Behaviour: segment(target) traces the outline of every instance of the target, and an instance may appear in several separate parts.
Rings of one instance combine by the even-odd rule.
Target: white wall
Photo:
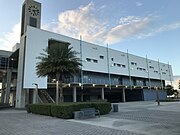
[[[28,26],[27,31],[27,40],[25,58],[24,82],[24,88],[34,88],[31,83],[38,83],[40,88],[46,88],[47,86],[47,78],[38,78],[36,75],[35,67],[38,60],[36,59],[43,51],[48,45],[48,40],[50,39],[54,39],[60,41],[68,42],[72,45],[74,50],[78,52],[80,52],[80,41],[76,39],[53,33],[39,29],[31,27]],[[108,73],[107,62],[107,48],[86,42],[82,42],[82,46],[83,64],[83,70],[90,71],[94,71],[104,73]],[[122,52],[120,51],[109,49],[109,56],[110,70],[111,74],[126,75],[128,76],[128,68],[127,53]],[[144,58],[129,54],[130,70],[132,76],[143,77],[148,78],[148,72],[146,61],[146,59]],[[151,78],[156,79],[160,79],[159,69],[158,66],[158,61],[148,60],[148,65],[154,67],[154,69],[149,69],[150,77]],[[169,75],[169,71],[168,64],[160,63],[160,67],[163,80],[170,80],[170,75],[171,77],[172,79],[172,70],[170,65],[170,73]],[[121,64],[126,66],[125,68],[117,66],[117,64]],[[87,62],[86,58],[92,59],[91,60],[91,62]],[[138,65],[131,65],[131,62],[134,62]],[[105,59],[100,59],[100,55],[105,57],[103,58]],[[143,68],[144,70],[140,71],[142,70],[136,69],[138,68]],[[99,61],[96,63],[93,61],[95,60]],[[153,72],[158,70],[158,73]],[[116,63],[115,67],[114,63]],[[164,73],[163,75],[162,73],[163,71]],[[80,55],[77,56],[80,57]],[[112,60],[113,57],[113,62]]]

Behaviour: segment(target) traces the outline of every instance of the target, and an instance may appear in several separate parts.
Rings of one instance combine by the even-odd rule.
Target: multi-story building
[[[18,69],[16,93],[16,108],[22,108],[26,105],[24,104],[33,102],[34,95],[37,95],[34,91],[35,87],[31,84],[35,84],[38,86],[39,92],[49,94],[49,98],[55,99],[55,86],[54,79],[48,77],[38,78],[36,74],[36,65],[38,61],[37,57],[42,53],[45,48],[51,45],[52,42],[64,43],[70,44],[76,52],[80,53],[76,55],[82,60],[81,74],[72,76],[70,76],[64,80],[64,86],[63,91],[64,97],[64,101],[90,101],[100,99],[106,99],[111,102],[139,101],[150,100],[156,100],[156,90],[158,90],[160,99],[166,99],[166,92],[164,89],[166,80],[172,81],[172,70],[171,65],[167,64],[133,55],[127,52],[123,52],[83,41],[47,31],[40,29],[41,15],[41,4],[32,0],[25,0],[22,10],[21,38],[20,43],[20,49],[16,50],[13,58],[19,60],[15,63],[18,64]]]

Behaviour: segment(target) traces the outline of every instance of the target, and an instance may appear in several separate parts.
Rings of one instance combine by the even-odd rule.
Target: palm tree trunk
[[[62,85],[62,81],[63,80],[59,81],[60,85],[60,103],[64,102],[63,91]]]
[[[59,85],[60,73],[56,73],[56,104],[59,104]]]
[[[60,103],[59,102],[59,81],[57,79],[56,84],[56,104]]]

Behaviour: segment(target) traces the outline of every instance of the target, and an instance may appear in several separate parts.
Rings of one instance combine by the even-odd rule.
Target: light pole
[[[36,86],[35,89],[34,99],[34,103],[38,103],[38,84],[36,83],[31,84]]]
[[[156,98],[157,102],[157,104],[160,105],[159,95],[158,91],[158,87],[156,85],[155,87],[157,100]]]

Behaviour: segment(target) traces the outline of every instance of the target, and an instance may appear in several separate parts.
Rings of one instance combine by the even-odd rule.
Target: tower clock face
[[[28,8],[29,13],[33,16],[38,16],[40,12],[37,6],[33,5],[30,5]]]

